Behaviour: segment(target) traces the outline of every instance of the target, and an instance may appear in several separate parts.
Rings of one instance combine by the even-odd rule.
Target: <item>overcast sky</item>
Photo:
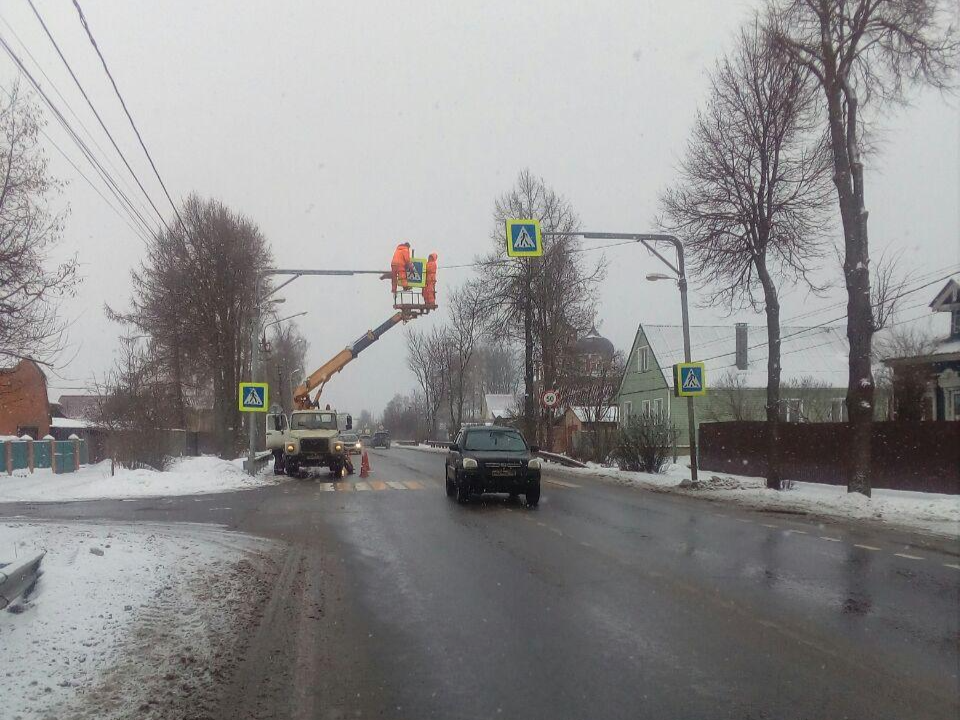
[[[178,200],[192,191],[220,200],[257,222],[273,247],[277,266],[317,268],[385,268],[397,241],[410,240],[419,254],[440,254],[440,296],[468,270],[443,271],[443,265],[468,262],[489,247],[493,199],[511,187],[520,169],[529,168],[572,202],[587,229],[624,232],[652,229],[660,190],[671,181],[697,108],[706,98],[706,74],[756,3],[704,0],[412,2],[81,1],[90,25],[172,194]],[[921,274],[960,265],[960,125],[956,102],[929,92],[884,119],[881,152],[866,168],[872,252],[903,249],[903,264]],[[138,261],[144,245],[51,147],[53,171],[70,182],[63,196],[71,207],[61,252],[78,255],[84,280],[78,296],[63,309],[74,322],[54,390],[82,385],[113,363],[119,328],[104,318],[103,303],[122,309],[129,299],[129,271]],[[309,362],[313,368],[393,312],[386,283],[369,278],[301,279],[288,288],[283,314],[310,311],[299,323],[310,341]],[[644,274],[662,269],[635,246],[605,250],[611,268],[601,295],[600,328],[621,350],[629,347],[638,322],[679,323],[676,287],[644,282]],[[159,207],[162,198],[69,0],[35,0],[51,31]],[[403,332],[393,331],[329,384],[324,397],[346,410],[379,410],[394,393],[411,391],[414,380],[405,367]],[[25,0],[5,0],[0,6],[0,31],[18,52],[23,42],[105,149],[108,145]],[[839,286],[822,300],[793,291],[784,299],[783,319],[843,300]],[[761,316],[725,317],[721,309],[693,307],[693,324],[763,323]],[[92,177],[61,129],[50,124],[48,134]],[[0,55],[0,77],[6,85],[17,75],[10,59]],[[823,276],[840,283],[838,265],[830,258]],[[812,324],[841,314],[835,308],[803,320]],[[933,297],[933,290],[911,298],[910,306]]]

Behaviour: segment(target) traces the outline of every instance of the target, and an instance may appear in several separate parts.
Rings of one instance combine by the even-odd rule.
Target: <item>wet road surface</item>
[[[493,495],[462,507],[443,495],[443,455],[396,448],[371,453],[374,474],[368,482],[291,481],[275,487],[229,494],[132,501],[0,505],[0,516],[212,522],[286,541],[290,547],[246,660],[225,692],[222,717],[313,718],[958,718],[958,630],[960,626],[960,560],[956,545],[885,530],[733,509],[721,504],[621,487],[579,476],[548,474],[539,509]]]

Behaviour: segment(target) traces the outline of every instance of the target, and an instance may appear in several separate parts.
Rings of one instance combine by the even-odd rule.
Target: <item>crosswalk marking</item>
[[[354,486],[357,491],[371,491],[371,486],[367,482],[357,481]]]
[[[351,484],[347,482],[338,482],[334,484],[338,492],[350,491],[354,490]]]
[[[372,489],[378,491],[387,489],[386,483],[382,481],[369,481],[368,485],[370,485]]]
[[[403,483],[409,488],[407,489],[416,490],[420,490],[424,489],[424,485],[417,481],[407,481]]]
[[[349,481],[325,482],[317,484],[317,492],[367,492],[401,490],[427,490],[427,485],[420,481],[398,481],[362,480],[351,480]]]
[[[544,478],[543,481],[545,483],[562,487],[567,488],[579,488],[580,486],[576,484],[551,478]]]
[[[404,490],[408,489],[402,482],[394,481],[388,481],[386,484],[391,488],[398,490]]]

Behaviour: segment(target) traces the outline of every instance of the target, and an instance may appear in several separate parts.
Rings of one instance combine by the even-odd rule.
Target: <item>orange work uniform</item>
[[[437,261],[438,257],[436,253],[431,253],[426,266],[426,283],[423,292],[423,297],[426,305],[432,307],[436,307],[436,291]]]
[[[412,266],[410,248],[410,243],[401,243],[396,248],[391,263],[391,274],[392,292],[397,293],[398,283],[405,290],[410,288],[407,279],[407,269]]]

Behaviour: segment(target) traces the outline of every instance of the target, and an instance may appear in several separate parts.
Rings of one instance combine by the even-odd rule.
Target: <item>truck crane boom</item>
[[[294,404],[296,409],[302,410],[317,406],[323,388],[333,375],[339,372],[361,352],[379,339],[384,334],[398,324],[419,317],[422,313],[414,309],[401,309],[375,329],[368,331],[352,343],[338,353],[316,370],[299,385],[294,393]],[[319,387],[313,402],[310,398],[310,393]]]

